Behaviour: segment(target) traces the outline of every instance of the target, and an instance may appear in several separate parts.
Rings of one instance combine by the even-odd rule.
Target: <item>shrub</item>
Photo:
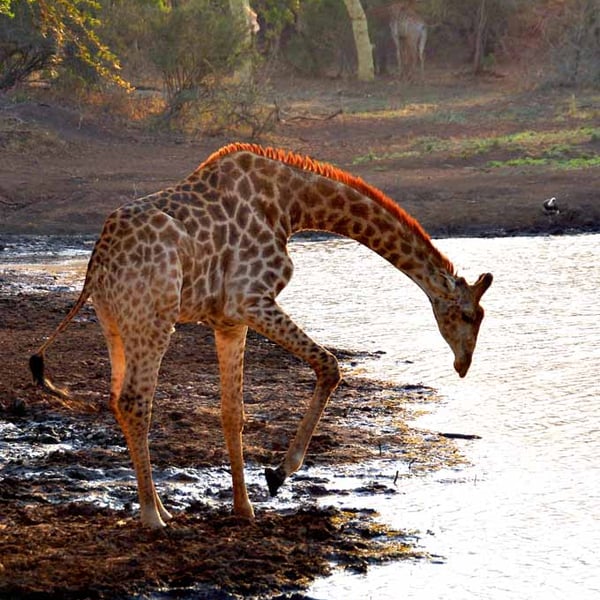
[[[581,84],[600,86],[600,62],[598,58],[600,54],[600,0],[576,0],[563,8],[562,12],[545,33],[551,49],[552,64],[555,72],[550,76],[558,84],[572,86]]]
[[[226,2],[215,3],[208,0],[193,0],[164,14],[154,27],[150,52],[151,59],[161,72],[168,103],[172,110],[176,111],[185,104],[199,98],[225,76],[231,74],[245,59],[244,52],[250,52],[245,43],[247,35],[238,21],[232,19]]]
[[[13,0],[10,6],[13,14],[0,13],[0,89],[10,87],[24,80],[32,74],[53,67],[52,75],[67,73],[75,75],[74,80],[106,81],[128,89],[130,85],[118,75],[120,66],[115,56],[99,38],[96,31],[99,22],[97,16],[100,6],[95,0],[43,0]]]
[[[302,3],[295,31],[287,42],[283,51],[285,59],[301,72],[307,75],[330,75],[337,76],[354,72],[356,64],[356,57],[350,22],[344,4],[338,0],[307,0]]]
[[[161,74],[166,98],[166,109],[159,123],[190,133],[218,134],[224,130],[242,128],[252,137],[262,132],[272,121],[269,111],[265,110],[262,101],[264,82],[259,86],[255,84],[252,69],[255,56],[249,40],[245,21],[232,18],[227,0],[192,0],[163,14],[154,25],[150,55]]]
[[[42,35],[40,31],[34,26],[34,16],[27,3],[23,1],[14,3],[12,16],[0,14],[0,89],[8,89],[25,80],[33,73],[46,69],[55,63],[57,47],[54,39]]]

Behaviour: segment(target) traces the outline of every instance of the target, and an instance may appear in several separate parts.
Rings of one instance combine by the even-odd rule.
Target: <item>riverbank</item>
[[[431,74],[431,81],[409,87],[385,78],[369,83],[289,78],[273,82],[265,97],[277,103],[279,119],[274,129],[255,141],[265,145],[286,148],[333,164],[365,179],[397,201],[435,237],[486,236],[600,231],[600,128],[600,97],[595,90],[522,89],[506,80],[487,80],[440,72]],[[185,138],[82,107],[64,107],[42,93],[36,101],[18,102],[6,96],[0,98],[0,234],[97,234],[106,216],[126,200],[162,189],[187,176],[210,153],[237,138],[236,133],[213,137]],[[546,210],[543,203],[554,196],[556,210]]]
[[[196,327],[179,327],[163,364],[151,436],[151,451],[163,500],[178,515],[167,533],[151,534],[137,525],[135,486],[123,440],[107,407],[109,368],[105,346],[92,308],[88,305],[48,354],[48,366],[57,381],[68,386],[80,403],[64,405],[47,397],[31,384],[26,360],[67,312],[82,276],[65,275],[61,267],[38,271],[3,266],[0,284],[0,597],[71,598],[120,598],[194,588],[193,597],[292,597],[315,577],[328,573],[334,564],[362,571],[371,563],[421,555],[415,536],[382,528],[374,513],[343,511],[343,503],[324,509],[333,490],[340,493],[340,479],[358,465],[369,465],[345,493],[355,501],[362,494],[400,494],[403,479],[462,462],[457,446],[442,436],[410,427],[414,415],[437,401],[435,391],[417,386],[392,386],[350,376],[337,391],[311,444],[306,469],[286,483],[279,499],[270,501],[262,476],[264,466],[277,464],[297,426],[314,380],[310,369],[262,338],[250,337],[247,355],[245,442],[251,493],[259,519],[251,526],[230,517],[231,492],[218,406],[218,378],[211,330]],[[506,235],[599,230],[598,168],[565,169],[552,162],[507,164],[523,151],[535,154],[558,130],[570,132],[569,147],[559,152],[597,153],[599,137],[587,130],[591,117],[585,101],[572,104],[567,93],[516,93],[479,83],[467,92],[459,82],[419,91],[419,97],[387,80],[372,87],[314,88],[305,81],[285,108],[285,119],[261,142],[293,149],[333,163],[366,179],[400,202],[433,236]],[[230,139],[185,140],[88,118],[83,112],[43,102],[3,105],[3,116],[11,115],[15,135],[1,131],[0,226],[5,257],[27,236],[33,254],[42,235],[63,235],[49,239],[57,249],[77,235],[76,247],[88,251],[107,214],[126,199],[163,188],[189,173],[204,157]],[[334,349],[350,371],[361,362],[361,354]],[[536,131],[535,142],[514,140],[525,130]],[[543,200],[556,196],[557,211],[544,211]],[[475,139],[492,139],[483,151],[474,151]],[[326,118],[339,103],[343,109],[336,118]]]
[[[363,571],[376,562],[424,557],[414,533],[386,529],[371,511],[349,510],[329,497],[347,498],[351,505],[360,504],[360,494],[391,496],[401,492],[402,480],[463,462],[457,446],[445,437],[409,426],[416,413],[439,401],[433,390],[419,386],[395,386],[349,376],[335,393],[309,449],[305,468],[285,484],[281,496],[271,501],[262,474],[264,467],[278,464],[297,426],[314,383],[311,369],[267,340],[251,334],[246,355],[246,422],[244,436],[250,494],[257,510],[257,522],[250,525],[231,517],[231,488],[227,457],[220,428],[218,375],[212,331],[199,326],[179,326],[164,361],[155,403],[150,446],[162,501],[177,515],[165,533],[143,531],[138,522],[135,485],[123,439],[107,406],[109,365],[103,339],[91,305],[86,307],[48,353],[47,363],[56,381],[68,386],[76,401],[67,404],[47,396],[31,383],[27,367],[28,357],[66,312],[76,295],[70,287],[82,274],[41,266],[33,274],[25,268],[3,270],[0,284],[0,597],[39,598],[120,598],[186,589],[196,598],[282,597],[339,567]],[[362,354],[335,350],[348,373],[360,362]],[[351,472],[353,484],[344,489],[343,476]]]

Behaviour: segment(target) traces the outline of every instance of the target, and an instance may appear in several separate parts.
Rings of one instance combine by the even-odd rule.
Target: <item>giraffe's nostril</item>
[[[469,369],[471,362],[471,358],[462,357],[464,358],[454,360],[454,368],[461,378],[465,377]]]

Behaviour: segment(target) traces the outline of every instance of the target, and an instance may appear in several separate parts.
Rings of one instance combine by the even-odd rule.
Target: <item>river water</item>
[[[374,356],[350,370],[376,378],[437,388],[445,398],[444,404],[418,420],[417,425],[437,430],[481,435],[480,440],[458,442],[472,466],[425,476],[402,478],[396,494],[356,497],[356,506],[377,508],[383,521],[399,529],[416,531],[420,545],[436,558],[370,568],[366,575],[339,573],[314,583],[307,595],[317,600],[358,599],[527,599],[600,598],[600,411],[596,410],[600,402],[600,234],[574,236],[436,240],[435,244],[451,258],[462,275],[472,282],[481,272],[491,271],[496,279],[482,300],[486,313],[470,373],[460,380],[452,368],[452,354],[438,332],[427,298],[411,281],[369,250],[344,238],[319,241],[294,240],[289,247],[296,267],[293,281],[281,295],[280,302],[314,339],[329,346],[370,351]],[[27,263],[34,257],[27,254],[17,259]],[[389,464],[391,477],[400,466]]]
[[[400,382],[421,383],[439,389],[446,399],[445,405],[418,422],[436,430],[479,434],[483,439],[461,444],[472,466],[461,471],[403,480],[404,493],[385,499],[372,499],[383,520],[397,527],[420,530],[422,544],[441,559],[376,567],[363,576],[340,574],[316,583],[309,592],[313,598],[456,599],[600,598],[600,313],[600,235],[438,240],[435,244],[453,260],[460,272],[472,282],[481,272],[492,271],[496,279],[482,301],[486,311],[472,368],[463,381],[453,371],[451,353],[438,333],[428,301],[420,289],[375,254],[348,240],[334,240],[319,244],[299,241],[292,246],[296,269],[293,282],[281,297],[282,304],[316,338],[329,345],[385,351],[381,358],[364,365],[370,375]]]

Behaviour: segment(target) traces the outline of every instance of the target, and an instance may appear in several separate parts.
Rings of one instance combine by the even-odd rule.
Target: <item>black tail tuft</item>
[[[29,365],[33,378],[34,383],[43,387],[45,386],[44,367],[44,360],[42,354],[35,354],[30,357],[29,361]]]
[[[29,364],[34,383],[40,386],[43,390],[52,395],[60,398],[67,399],[71,398],[67,390],[56,387],[45,375],[44,361],[43,354],[35,354],[30,357]]]

